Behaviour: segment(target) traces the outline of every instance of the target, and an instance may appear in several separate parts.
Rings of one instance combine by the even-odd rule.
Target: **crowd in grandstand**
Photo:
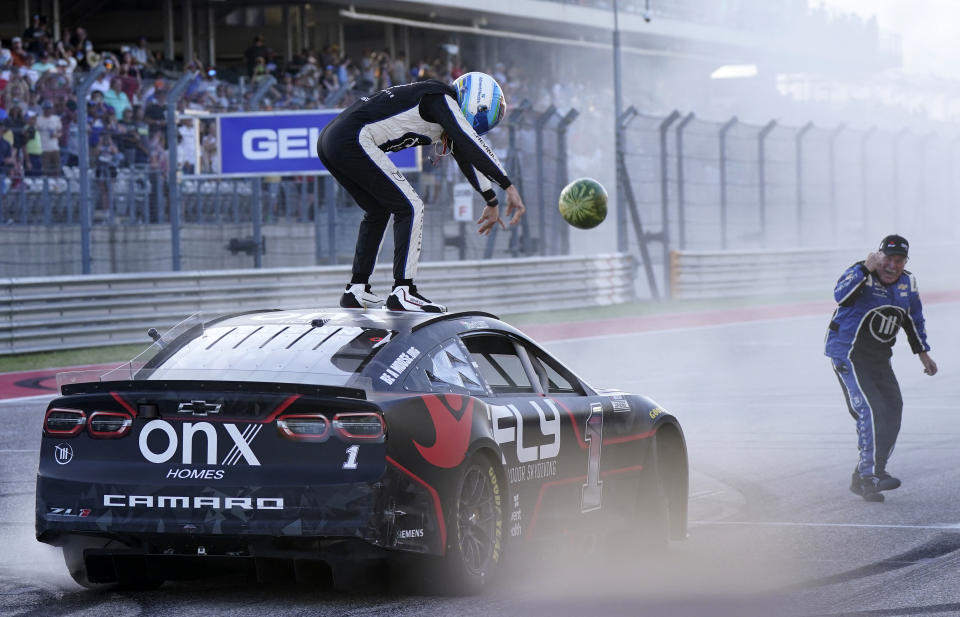
[[[65,167],[77,167],[79,151],[78,106],[86,105],[89,156],[99,178],[115,176],[118,168],[133,167],[166,173],[169,158],[167,148],[167,94],[183,72],[154,53],[145,37],[111,52],[99,49],[81,26],[54,36],[40,15],[22,35],[0,43],[0,177],[7,176],[15,182],[22,177],[61,176]],[[182,67],[197,74],[178,101],[179,111],[218,112],[258,109],[264,110],[345,107],[358,97],[395,84],[431,78],[451,81],[464,72],[457,57],[445,54],[444,58],[410,63],[402,52],[393,58],[388,51],[365,50],[357,61],[347,56],[335,45],[327,45],[318,51],[304,49],[286,63],[257,36],[244,53],[246,75],[230,74],[231,80],[222,79],[214,66],[204,67],[197,58]],[[200,124],[200,140],[196,139],[192,120],[178,126],[178,159],[185,172],[216,172],[216,139],[212,123]],[[77,100],[76,85],[99,63],[109,68],[94,82],[86,101]],[[506,85],[511,81],[503,65],[487,69]]]

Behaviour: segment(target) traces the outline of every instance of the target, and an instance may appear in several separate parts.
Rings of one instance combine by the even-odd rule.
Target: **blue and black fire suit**
[[[891,364],[892,348],[900,327],[905,330],[912,350],[915,354],[931,350],[926,339],[923,314],[915,276],[906,270],[893,284],[885,285],[865,267],[864,262],[858,262],[846,270],[837,283],[834,294],[839,305],[834,313],[827,332],[825,354],[832,359],[834,371],[839,379],[851,414],[857,423],[860,456],[857,469],[861,477],[881,476],[892,453],[901,424],[902,398]]]

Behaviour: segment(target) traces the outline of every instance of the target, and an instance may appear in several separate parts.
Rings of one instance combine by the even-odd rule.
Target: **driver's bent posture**
[[[510,224],[516,224],[525,211],[522,199],[490,147],[480,136],[499,122],[505,113],[505,101],[499,86],[493,78],[483,73],[466,73],[451,85],[435,80],[395,86],[360,99],[341,113],[323,129],[316,148],[320,159],[333,176],[352,196],[365,213],[359,229],[351,280],[340,300],[341,308],[363,308],[383,304],[383,300],[372,292],[369,283],[390,215],[394,216],[394,286],[386,301],[386,308],[399,311],[444,312],[447,308],[422,296],[414,285],[421,249],[424,204],[409,182],[388,157],[387,153],[415,146],[435,144],[445,153],[449,150],[467,179],[487,202],[478,223],[480,235],[488,233],[500,222],[499,206],[491,181],[506,190],[507,216],[513,215]]]

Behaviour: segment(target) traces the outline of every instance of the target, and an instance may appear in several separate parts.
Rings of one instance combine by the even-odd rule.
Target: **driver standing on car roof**
[[[433,80],[395,86],[359,99],[330,122],[321,133],[317,145],[319,158],[341,186],[345,188],[365,212],[360,226],[353,265],[352,278],[340,300],[340,307],[363,308],[383,304],[383,300],[372,291],[369,283],[388,221],[393,216],[394,242],[394,287],[386,302],[386,309],[401,311],[445,312],[446,307],[421,296],[414,283],[420,255],[423,223],[423,202],[410,183],[388,157],[386,153],[434,143],[442,154],[451,153],[468,180],[487,202],[478,223],[481,236],[489,233],[498,223],[503,227],[491,180],[505,190],[510,225],[515,225],[526,210],[521,197],[492,150],[480,136],[500,122],[505,112],[506,103],[500,87],[492,77],[483,73],[473,72],[462,75],[452,85]]]
[[[901,235],[889,235],[883,239],[878,250],[846,270],[837,283],[834,294],[839,305],[833,315],[826,338],[825,354],[832,359],[833,367],[842,387],[849,411],[857,422],[859,461],[849,489],[867,501],[882,502],[885,498],[880,491],[897,489],[902,482],[886,472],[886,465],[892,453],[901,424],[902,397],[890,360],[897,333],[903,326],[913,353],[917,353],[927,375],[936,375],[937,365],[928,354],[930,347],[926,339],[925,322],[915,276],[904,268],[908,259],[909,243]]]

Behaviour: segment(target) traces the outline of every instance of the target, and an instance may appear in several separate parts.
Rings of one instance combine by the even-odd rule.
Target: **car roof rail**
[[[490,313],[482,311],[461,311],[463,312],[447,313],[442,313],[437,316],[418,323],[411,328],[411,332],[414,332],[428,325],[450,319],[457,319],[467,317],[483,317],[495,319],[499,321],[499,317]]]

